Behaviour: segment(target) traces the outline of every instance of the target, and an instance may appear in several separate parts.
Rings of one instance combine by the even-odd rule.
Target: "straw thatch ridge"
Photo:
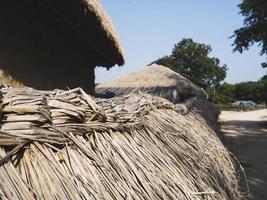
[[[161,65],[153,64],[135,72],[128,74],[122,76],[114,80],[109,81],[96,85],[96,93],[104,97],[121,95],[141,91],[168,99],[174,103],[181,102],[192,97],[207,98],[207,94],[199,87],[186,78],[166,67]]]
[[[206,124],[202,117],[189,109],[192,105],[179,104],[175,105],[161,98],[144,94],[128,95],[111,99],[94,99],[79,89],[68,91],[39,91],[28,88],[17,89],[3,87],[1,91],[2,97],[2,124],[0,134],[0,199],[7,199],[144,199],[233,200],[241,199],[234,163],[229,153],[212,130]]]
[[[119,40],[112,23],[98,1],[99,0],[68,0],[67,2],[64,0],[44,0],[57,12],[59,16],[63,18],[73,29],[75,31],[90,45],[101,55],[102,55],[108,60],[110,64],[106,66],[108,68],[116,64],[123,65],[124,63],[123,51],[119,43]]]
[[[216,105],[206,99],[198,99],[194,97],[189,99],[184,102],[183,103],[192,110],[196,113],[198,113],[206,122],[209,126],[211,128],[216,131],[217,131],[218,126],[217,122],[219,117],[220,111]]]

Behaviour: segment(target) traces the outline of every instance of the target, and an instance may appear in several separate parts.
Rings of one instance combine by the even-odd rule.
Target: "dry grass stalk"
[[[61,18],[67,23],[68,23],[73,30],[87,43],[92,47],[106,59],[109,61],[109,66],[112,66],[116,64],[120,65],[124,65],[123,51],[120,45],[118,37],[113,25],[111,21],[100,4],[98,0],[84,0],[80,1],[74,0],[68,0],[67,4],[66,1],[62,0],[44,0],[58,15]]]
[[[144,94],[130,95],[108,99],[94,99],[79,89],[68,91],[38,91],[28,88],[17,89],[11,88],[2,88],[1,92],[3,96],[2,101],[2,128],[0,134],[0,155],[2,159],[0,166],[0,198],[5,199],[149,199],[228,200],[241,199],[234,162],[226,149],[215,134],[199,114],[185,105],[175,105],[163,99]]]
[[[4,72],[1,68],[0,71],[0,83],[9,85],[13,87],[23,87],[23,84],[15,79],[15,78],[5,73]]]
[[[105,96],[112,95],[116,96],[125,94],[136,93],[140,91],[148,93],[153,95],[162,97],[168,99],[174,103],[181,102],[191,97],[197,97],[205,99],[208,97],[205,91],[195,84],[181,75],[172,70],[167,67],[160,65],[154,64],[150,66],[147,66],[142,69],[132,73],[124,75],[114,80],[109,81],[96,85],[96,93],[101,96]]]

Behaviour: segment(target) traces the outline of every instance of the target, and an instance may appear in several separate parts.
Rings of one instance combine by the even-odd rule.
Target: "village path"
[[[242,112],[222,111],[220,116],[221,132],[223,135],[223,140],[226,146],[237,158],[240,162],[244,169],[246,174],[251,195],[252,195],[251,199],[260,200],[267,200],[267,109],[262,110],[246,112]]]

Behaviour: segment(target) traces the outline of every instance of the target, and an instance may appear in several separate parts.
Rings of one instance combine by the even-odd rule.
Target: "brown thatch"
[[[168,99],[175,103],[183,101],[192,97],[205,98],[207,97],[206,93],[201,88],[194,84],[189,80],[185,78],[179,74],[166,67],[161,65],[154,64],[144,68],[136,72],[125,75],[120,77],[120,78],[102,83],[96,86],[96,93],[102,95],[103,97],[114,96],[125,94],[128,94],[133,92],[137,92],[141,91]]]
[[[2,123],[0,135],[0,198],[5,199],[146,199],[229,200],[241,199],[233,160],[214,132],[205,123],[201,116],[187,108],[191,107],[181,104],[175,105],[164,99],[143,94],[131,95],[109,99],[94,99],[86,94],[80,89],[68,91],[39,91],[28,88],[17,89],[9,88],[4,88],[0,91],[2,95]]]
[[[0,67],[8,75],[10,75],[18,81],[28,86],[41,89],[65,88],[81,87],[91,93],[94,93],[94,67],[99,66],[109,68],[117,64],[121,66],[124,62],[121,48],[118,41],[118,38],[110,21],[99,4],[97,0],[31,0],[23,1],[9,0],[1,3],[0,10]]]
[[[217,106],[206,99],[201,99],[191,98],[182,103],[187,104],[187,108],[189,105],[191,110],[192,108],[193,112],[198,113],[198,115],[200,115],[213,130],[217,131],[218,125],[217,127],[217,123],[219,116],[220,112]]]
[[[103,9],[97,0],[42,0],[47,2],[57,13],[61,17],[72,27],[74,31],[78,33],[83,39],[101,55],[106,59],[109,64],[106,64],[107,67],[112,66],[116,64],[123,65],[124,63],[123,53],[116,33],[111,22],[108,18]]]
[[[0,83],[3,84],[8,85],[14,87],[23,87],[23,84],[17,81],[13,78],[4,73],[4,71],[0,69]]]

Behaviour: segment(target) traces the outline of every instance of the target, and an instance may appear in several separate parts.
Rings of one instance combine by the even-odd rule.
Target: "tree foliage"
[[[262,82],[245,82],[237,84],[236,83],[235,95],[235,99],[240,100],[251,100],[256,102],[259,103],[264,101],[264,95],[263,97],[264,91],[264,86]]]
[[[249,100],[253,101],[257,103],[267,103],[267,76],[263,76],[259,81],[251,82],[253,81],[247,82],[243,82],[235,84],[231,84],[225,83],[218,87],[216,93],[217,93],[215,102],[220,103],[230,103],[239,100]]]
[[[218,101],[221,103],[225,103],[234,102],[235,100],[235,93],[236,89],[235,85],[227,83],[223,83],[222,85],[217,88],[216,93],[217,94],[216,99]]]
[[[192,39],[184,39],[177,43],[174,47],[172,51],[171,55],[166,56],[159,59],[153,62],[162,65],[166,66],[179,73],[187,78],[196,84],[206,89],[206,88],[219,85],[220,82],[224,80],[226,76],[227,66],[225,65],[220,66],[220,60],[217,58],[211,58],[208,56],[212,50],[210,46],[203,44],[194,42]]]
[[[267,54],[267,1],[265,0],[243,0],[239,7],[241,11],[240,13],[245,17],[244,22],[243,21],[244,26],[234,31],[234,33],[233,37],[235,37],[234,44],[234,51],[238,51],[242,53],[245,50],[249,49],[249,47],[255,43],[258,43],[261,48],[261,54]],[[263,67],[267,67],[267,62],[262,64]]]

